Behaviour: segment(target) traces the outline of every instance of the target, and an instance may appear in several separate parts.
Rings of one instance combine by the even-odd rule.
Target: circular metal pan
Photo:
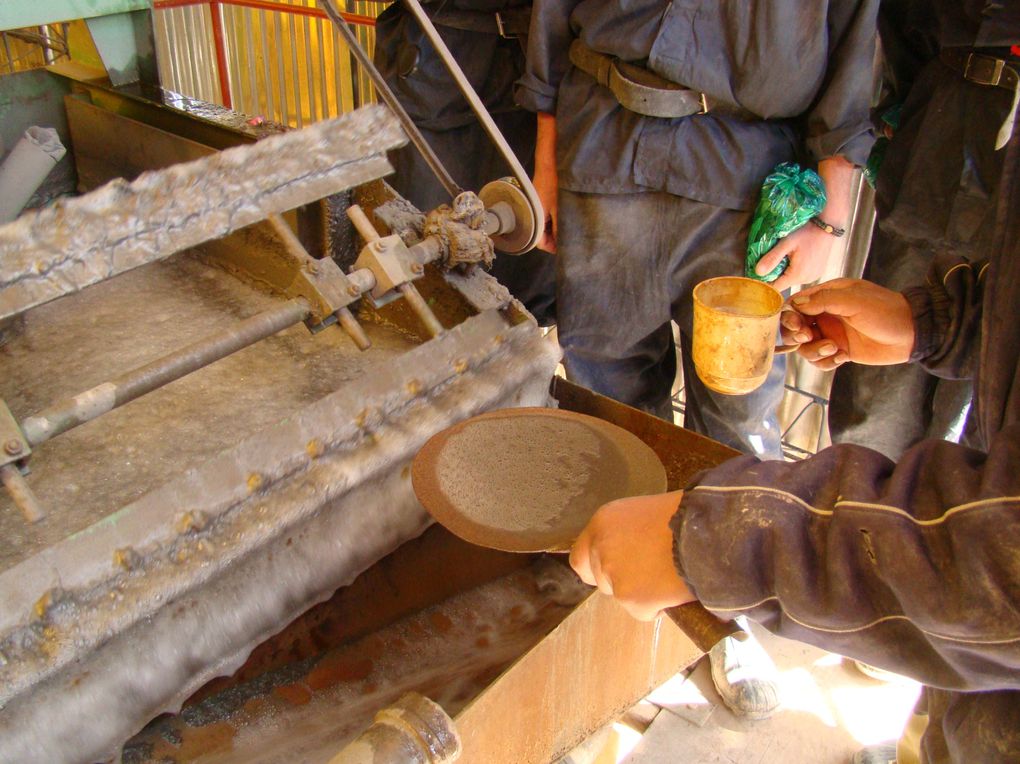
[[[567,551],[599,506],[615,499],[666,491],[666,471],[654,451],[632,433],[602,420],[582,414],[546,408],[516,408],[490,412],[468,419],[430,438],[412,464],[412,483],[416,496],[434,518],[457,536],[481,546],[516,552]]]

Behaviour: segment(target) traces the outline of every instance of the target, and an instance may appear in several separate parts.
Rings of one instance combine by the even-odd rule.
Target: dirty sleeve
[[[1004,426],[985,453],[945,441],[929,440],[915,446],[896,464],[875,451],[852,445],[833,446],[800,463],[764,462],[741,456],[699,476],[685,494],[673,522],[675,558],[679,571],[705,606],[724,618],[744,614],[777,633],[918,679],[930,686],[954,690],[1020,689],[1020,520],[1020,423]]]
[[[574,36],[570,27],[570,13],[582,0],[535,0],[530,21],[525,72],[515,85],[515,101],[521,107],[534,112],[555,113],[559,84],[570,66],[569,49]]]
[[[806,116],[806,144],[817,161],[840,155],[858,166],[864,166],[874,141],[870,113],[875,77],[875,59],[878,0],[861,0],[857,2],[834,3],[830,5],[828,28],[830,43],[830,56],[824,82],[814,103]]]

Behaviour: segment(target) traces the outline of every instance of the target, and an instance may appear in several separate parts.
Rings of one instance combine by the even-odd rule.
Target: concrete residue
[[[52,514],[46,521],[30,526],[24,522],[3,491],[0,495],[0,572],[85,528],[164,482],[172,474],[200,464],[225,448],[278,421],[362,375],[374,364],[383,363],[417,346],[411,336],[394,328],[367,324],[374,348],[367,354],[360,352],[339,328],[332,328],[313,336],[299,325],[209,366],[36,448],[29,485]],[[280,302],[220,270],[205,265],[199,253],[183,253],[28,312],[23,333],[0,350],[0,395],[21,420],[58,400],[84,390]]]
[[[350,114],[162,170],[146,172],[130,183],[117,179],[81,197],[64,200],[0,227],[0,320],[138,266],[232,232],[267,217],[382,176],[392,171],[384,152],[406,141],[393,116],[384,107],[367,107]]]
[[[626,479],[626,474],[606,474],[597,468],[608,463],[603,450],[607,446],[594,430],[565,419],[508,419],[483,419],[471,422],[449,439],[438,460],[436,470],[441,489],[456,506],[472,507],[472,518],[490,527],[510,531],[523,531],[554,528],[576,502],[596,489],[594,483],[607,480],[618,485]],[[548,460],[530,458],[535,453],[550,455]]]
[[[406,199],[399,196],[381,205],[374,210],[376,217],[386,224],[393,233],[397,234],[406,245],[411,246],[424,238],[425,215]]]
[[[8,662],[0,668],[0,761],[93,761],[103,757],[157,714],[173,708],[212,677],[232,671],[259,642],[403,541],[420,532],[428,524],[402,470],[429,434],[487,408],[544,403],[556,357],[531,324],[508,328],[495,312],[475,317],[425,346],[401,355],[384,366],[203,463],[101,522],[0,574],[0,583],[11,595],[0,608],[4,624],[0,647]],[[50,578],[60,582],[64,593],[42,616],[31,620],[32,590],[45,589]],[[201,511],[208,520],[179,536],[174,520],[181,511]],[[115,551],[129,545],[134,553],[127,568],[117,563]],[[247,491],[246,478],[255,473],[262,479],[256,493]],[[408,379],[420,381],[418,396],[408,394]],[[490,341],[495,328],[507,335],[498,346]],[[314,439],[322,445],[311,458],[306,445]],[[468,373],[458,373],[454,366],[466,359]],[[26,619],[11,629],[11,618]]]
[[[508,665],[538,641],[592,590],[580,583],[565,564],[539,559],[533,566],[461,594],[401,620],[347,646],[336,648],[314,659],[272,671],[208,699],[171,717],[158,720],[129,742],[123,753],[123,764],[140,764],[146,761],[203,764],[280,764],[325,762],[371,721],[372,715],[407,690],[421,691],[441,704],[448,714],[456,714]]]
[[[427,214],[423,233],[425,237],[436,236],[443,244],[445,254],[442,260],[443,267],[450,269],[461,267],[469,268],[480,263],[486,268],[490,268],[495,258],[494,247],[491,238],[481,229],[484,221],[485,206],[473,192],[462,192],[453,200],[452,205],[442,205]]]

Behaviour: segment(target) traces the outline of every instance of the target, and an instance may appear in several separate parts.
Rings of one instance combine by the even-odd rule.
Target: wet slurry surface
[[[404,353],[416,344],[408,334],[377,323],[364,323],[374,347],[362,354],[339,328],[333,327],[312,336],[303,325],[294,326],[51,440],[34,449],[28,482],[50,514],[36,525],[27,525],[4,491],[0,493],[0,571],[7,568],[99,520],[180,473],[364,375],[372,366]],[[280,304],[282,298],[266,295],[202,260],[194,250],[127,273],[29,312],[23,328],[0,348],[0,394],[19,421],[64,397],[72,396],[234,324],[240,320]]]
[[[370,723],[374,713],[414,689],[439,703],[453,716],[513,662],[552,629],[590,592],[565,565],[541,559],[534,565],[444,601],[349,644],[264,674],[175,714],[158,718],[124,747],[122,761],[126,764],[149,762],[257,763],[326,762]]]

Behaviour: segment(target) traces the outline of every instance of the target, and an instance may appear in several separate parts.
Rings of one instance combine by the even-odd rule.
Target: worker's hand
[[[756,265],[756,272],[763,276],[771,272],[785,257],[789,257],[789,263],[783,274],[771,284],[779,291],[816,281],[824,275],[828,265],[841,256],[844,239],[832,235],[809,222],[777,243]],[[847,228],[850,218],[852,189],[856,182],[855,165],[839,155],[819,161],[818,171],[826,190],[826,204],[819,217],[823,220],[837,227]]]
[[[572,548],[570,556],[571,565],[583,581],[614,597],[638,620],[651,620],[664,608],[693,601],[694,597],[676,570],[673,559],[673,534],[668,524],[678,508],[683,491],[617,500],[602,506],[595,514]]]
[[[802,343],[797,352],[819,369],[831,370],[848,361],[871,365],[889,365],[908,361],[914,344],[914,324],[909,304],[902,294],[863,280],[849,279],[837,279],[805,289],[792,297],[788,306],[794,310],[783,310],[781,321],[783,342],[787,344]]]
[[[842,243],[840,239],[809,223],[778,241],[775,246],[760,259],[755,268],[756,273],[761,276],[768,275],[785,257],[789,257],[789,262],[785,270],[771,285],[780,291],[796,286],[812,282],[822,277],[829,263],[842,252]]]
[[[551,253],[556,253],[556,237],[558,229],[558,176],[556,164],[556,132],[555,116],[541,112],[538,116],[538,128],[535,152],[535,168],[533,182],[545,212],[545,220],[539,223],[544,226],[542,235],[537,244],[538,248]]]

